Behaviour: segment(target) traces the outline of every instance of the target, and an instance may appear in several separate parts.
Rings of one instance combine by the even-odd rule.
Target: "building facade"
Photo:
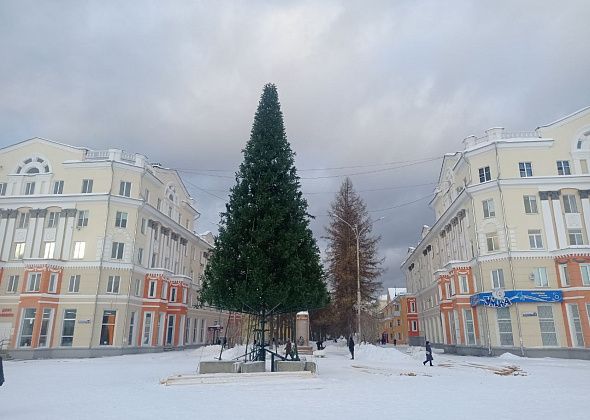
[[[36,138],[0,149],[0,339],[9,352],[18,357],[78,357],[151,351],[202,344],[212,340],[226,324],[227,316],[217,311],[196,308],[202,275],[213,240],[212,235],[201,236],[194,234],[195,222],[199,215],[177,172],[148,162],[144,156],[117,150],[90,150]]]
[[[521,355],[590,358],[590,174],[590,107],[531,132],[507,133],[501,128],[488,129],[485,136],[465,138],[463,151],[445,155],[432,204],[436,221],[432,227],[424,226],[419,244],[409,249],[408,255],[401,267],[406,276],[408,289],[417,299],[420,327],[424,337],[450,351],[466,354],[497,354],[508,351]]]
[[[388,288],[387,300],[387,304],[382,310],[381,322],[382,330],[382,342],[400,344],[416,344],[419,336],[419,326],[416,302],[416,298],[408,294],[405,288]]]

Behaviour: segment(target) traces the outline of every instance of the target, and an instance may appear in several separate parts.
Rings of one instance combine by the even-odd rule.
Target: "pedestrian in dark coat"
[[[432,360],[433,362],[432,350],[429,341],[426,341],[425,347],[426,351],[426,359],[423,363],[423,365],[424,365],[429,362],[431,367],[432,365],[433,367]]]
[[[290,340],[287,340],[285,348],[285,358],[290,357],[292,361],[293,357],[292,350],[292,346]]]
[[[0,385],[1,387],[4,382],[4,377],[3,370],[2,357],[0,357]]]
[[[351,354],[351,360],[354,360],[354,348],[355,344],[352,336],[350,336],[348,342],[348,347]]]

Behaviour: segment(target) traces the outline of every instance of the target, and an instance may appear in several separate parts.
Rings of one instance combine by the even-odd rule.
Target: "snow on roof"
[[[393,287],[395,288],[388,288],[388,294],[390,298],[394,298],[395,296],[402,295],[407,293],[407,289],[405,288],[399,288]]]

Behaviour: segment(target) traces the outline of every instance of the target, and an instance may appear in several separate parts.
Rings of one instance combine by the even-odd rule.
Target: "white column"
[[[32,252],[31,256],[34,258],[39,258],[42,256],[41,251],[42,253],[41,246],[42,246],[43,232],[47,210],[37,210],[36,215],[36,223],[34,235],[34,239],[32,248]]]
[[[547,192],[540,192],[542,217],[543,218],[544,228],[547,240],[547,248],[549,251],[557,249],[557,245],[554,228],[550,205]]]
[[[153,221],[148,219],[148,228],[147,232],[148,236],[147,260],[147,262],[146,267],[151,268],[151,264],[153,251],[153,240],[154,226]]]
[[[179,337],[178,346],[182,346],[186,343],[184,343],[185,335],[185,327],[186,317],[185,315],[181,315],[180,326]]]
[[[6,241],[9,240],[7,232],[7,224],[9,212],[8,210],[0,210],[0,259],[6,261],[6,259],[1,256],[2,252],[1,251]]]
[[[66,212],[62,211],[60,214],[58,225],[56,229],[56,250],[54,255],[55,259],[62,259],[62,255],[65,255],[62,248],[64,240],[65,225],[67,220],[65,216]]]
[[[31,246],[25,246],[25,251],[24,258],[31,258],[33,254],[33,249],[35,246],[34,237],[36,228],[38,221],[37,213],[35,210],[31,210],[30,213],[29,225],[27,229],[26,240],[26,244],[31,244]]]
[[[6,261],[10,258],[10,254],[11,248],[13,242],[15,226],[16,222],[17,212],[16,210],[7,210],[8,214],[7,215],[8,219],[5,233],[6,232],[4,240],[4,246],[2,252],[2,260]]]
[[[567,247],[568,245],[566,237],[566,230],[563,216],[561,208],[561,202],[559,198],[559,192],[549,192],[553,209],[553,213],[555,218],[555,222],[557,233],[558,243],[558,247],[561,248]]]
[[[586,237],[590,239],[590,197],[589,199],[590,190],[586,190],[584,191],[580,191],[580,194],[582,206],[584,222],[586,230]]]
[[[76,210],[74,209],[67,209],[61,212],[63,215],[65,211],[66,222],[64,223],[65,227],[64,238],[62,253],[62,258],[66,260],[70,258],[70,254],[72,242],[73,233],[74,225]]]

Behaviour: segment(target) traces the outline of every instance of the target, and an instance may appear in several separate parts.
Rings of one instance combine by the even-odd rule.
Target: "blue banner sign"
[[[483,305],[493,307],[506,307],[511,305],[514,303],[537,302],[541,303],[554,302],[561,302],[563,299],[563,295],[561,290],[536,290],[532,291],[528,290],[507,290],[500,294],[492,292],[485,292],[472,295],[470,299],[471,306]]]

